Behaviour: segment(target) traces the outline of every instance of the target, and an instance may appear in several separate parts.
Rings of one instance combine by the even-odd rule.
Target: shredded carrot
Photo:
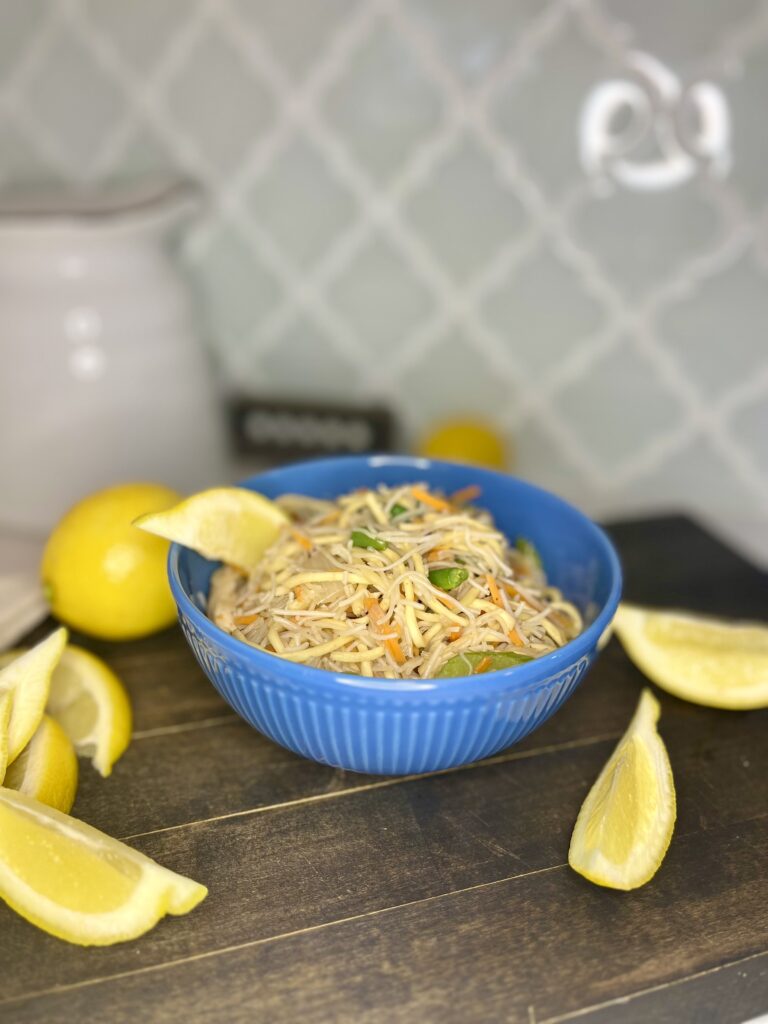
[[[248,625],[258,620],[261,616],[257,613],[251,613],[249,614],[244,614],[233,617],[233,622],[239,626]]]
[[[426,561],[434,561],[438,560],[446,553],[444,549],[437,547],[426,552],[425,557]]]
[[[447,634],[447,638],[449,642],[453,642],[459,639],[462,633],[461,627],[456,627]]]
[[[515,627],[508,631],[508,636],[512,644],[516,646],[521,647],[525,646],[524,641]]]
[[[451,495],[451,503],[455,505],[463,505],[473,501],[481,495],[481,488],[477,485],[470,485],[456,492]]]
[[[376,598],[372,596],[367,596],[363,603],[365,608],[374,627],[384,624],[384,614]]]
[[[404,654],[398,640],[394,638],[388,638],[383,641],[386,648],[395,662],[399,665],[403,664],[405,660]]]
[[[494,578],[490,575],[486,575],[486,580],[491,596],[493,603],[500,608],[504,608],[504,606],[498,586]]]
[[[308,537],[296,529],[291,529],[291,534],[297,543],[306,551],[312,551],[312,544]]]
[[[490,667],[492,663],[492,659],[486,655],[477,665],[475,670],[475,674],[483,673],[487,671]]]
[[[411,488],[412,495],[419,501],[439,511],[450,511],[451,507],[450,503],[429,493],[421,488],[416,486]]]
[[[375,632],[381,632],[382,628],[391,629],[395,632],[399,632],[397,625],[393,623],[391,626],[386,623],[384,614],[379,603],[375,597],[369,596],[364,599],[364,605],[367,611]],[[404,664],[405,657],[398,639],[394,637],[383,638],[383,644],[393,659],[398,664]]]

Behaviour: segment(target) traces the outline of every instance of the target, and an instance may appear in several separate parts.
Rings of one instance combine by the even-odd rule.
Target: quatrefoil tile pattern
[[[0,187],[30,180],[90,185],[168,170],[192,177],[210,191],[210,204],[187,238],[183,256],[208,309],[208,334],[225,382],[273,394],[384,399],[398,412],[408,444],[434,419],[457,411],[491,418],[515,445],[517,470],[602,515],[684,507],[735,532],[748,522],[758,539],[768,525],[768,123],[763,110],[768,71],[768,0],[681,1],[672,11],[622,0],[312,0],[0,0]],[[599,140],[582,138],[590,97]]]

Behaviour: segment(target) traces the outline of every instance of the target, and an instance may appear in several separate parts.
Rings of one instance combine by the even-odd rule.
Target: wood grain
[[[768,953],[748,957],[720,967],[713,967],[686,980],[669,982],[647,991],[593,1009],[551,1018],[537,1024],[564,1024],[567,1020],[581,1024],[612,1024],[619,1019],[622,1024],[678,1024],[682,1021],[695,1020],[697,1024],[741,1024],[764,1013],[768,1007]]]
[[[310,927],[564,864],[573,822],[580,803],[614,745],[610,740],[523,758],[510,751],[508,759],[455,772],[386,784],[379,788],[149,834],[135,839],[132,844],[157,860],[210,886],[211,896],[189,918],[166,922],[131,947],[87,951],[65,946],[33,929],[5,908],[0,908],[0,951],[8,976],[3,991],[5,996],[120,971],[129,949],[133,966],[144,966]],[[684,717],[671,731],[680,808],[677,837],[694,834],[715,824],[738,823],[767,813],[768,746],[763,742],[765,720],[756,715],[749,730],[725,723],[716,731],[690,730]]]
[[[628,600],[653,606],[679,607],[711,614],[764,620],[768,613],[768,576],[691,520],[680,515],[661,518],[628,521],[607,526],[607,530],[618,547],[624,571],[624,596]]]
[[[680,516],[616,524],[608,529],[620,549],[625,575],[625,595],[628,600],[655,605],[675,605],[717,614],[761,619],[768,616],[768,583],[765,576],[692,522]],[[138,733],[200,722],[232,713],[197,665],[177,627],[143,640],[114,645],[73,632],[72,639],[105,659],[123,679],[131,693],[134,709],[134,726]],[[37,628],[26,642],[34,642],[56,625],[51,620]],[[596,734],[605,730],[597,719],[591,724]],[[557,722],[567,712],[564,708],[553,721]]]
[[[84,763],[74,812],[96,826],[121,837],[251,809],[347,791],[380,783],[382,778],[341,771],[311,763],[265,739],[237,718],[216,725],[150,736],[135,740],[106,782]],[[630,719],[645,679],[628,661],[614,640],[579,690],[547,724],[507,753],[515,760],[557,746],[581,745],[620,735]],[[688,752],[693,742],[700,760],[732,758],[723,768],[734,786],[755,787],[760,779],[758,764],[765,764],[765,757],[759,751],[750,763],[749,750],[758,747],[765,724],[761,718],[747,713],[725,714],[699,707],[662,695],[662,734],[667,740],[675,768],[679,750]],[[700,807],[709,820],[716,820],[718,793],[728,805],[732,792],[715,778],[708,794],[712,808]]]
[[[765,950],[768,936],[765,908],[768,892],[763,853],[768,837],[768,817],[745,825],[697,833],[674,843],[663,872],[653,885],[630,895],[597,889],[564,867],[403,906],[322,928],[88,986],[2,1006],[5,1017],[16,1024],[43,1020],[52,1023],[91,1018],[133,1023],[142,1009],[153,1008],[155,1019],[242,1022],[362,1022],[372,1024],[396,1021],[455,1022],[523,1022],[547,1019]]]
[[[169,865],[210,885],[211,895],[191,916],[166,920],[145,937],[128,945],[88,951],[52,940],[0,906],[0,955],[4,966],[0,1018],[3,1023],[76,1019],[228,1021],[541,1021],[587,1010],[596,1020],[632,1021],[678,1005],[680,1022],[707,1020],[699,1012],[715,999],[713,982],[685,978],[768,950],[766,831],[768,827],[768,712],[728,713],[698,708],[662,694],[661,731],[669,749],[677,784],[679,818],[670,853],[654,883],[632,895],[593,888],[564,866],[572,823],[584,795],[631,715],[644,680],[613,640],[579,691],[545,726],[499,758],[448,773],[399,781],[361,776],[313,765],[269,742],[235,718],[200,672],[177,629],[121,646],[81,641],[108,660],[125,680],[134,702],[136,738],[108,781],[83,764],[75,813]],[[612,529],[625,563],[628,599],[752,618],[768,616],[768,582],[763,575],[686,520],[618,524]],[[738,975],[726,966],[722,980],[746,1019],[757,996],[739,1000]],[[689,985],[690,1007],[667,986]]]
[[[150,716],[144,711],[154,698],[165,706],[170,692],[182,693],[186,669],[178,668],[174,682],[167,680],[163,690],[156,688],[157,668],[150,657],[146,671],[124,671],[130,660],[123,655],[110,659],[122,673],[136,707],[137,736],[106,782],[84,763],[74,812],[98,827],[123,836],[208,817],[369,785],[375,778],[317,765],[286,750],[257,733],[233,714],[221,713],[214,718],[193,720],[146,729],[147,722],[169,719],[169,709]],[[547,747],[619,735],[631,715],[642,679],[628,662],[614,640],[583,685],[555,717],[513,749],[517,754]],[[174,634],[165,634],[168,647],[178,642]],[[197,666],[193,664],[191,687],[195,693]],[[204,685],[215,693],[207,680]]]
[[[71,641],[84,647],[105,660],[124,682],[131,696],[134,716],[134,729],[140,733],[207,721],[212,718],[227,716],[234,717],[234,713],[206,678],[197,664],[178,627],[174,627],[142,640],[117,643],[102,641],[71,630]],[[51,619],[37,627],[24,642],[29,645],[48,634],[58,624]]]

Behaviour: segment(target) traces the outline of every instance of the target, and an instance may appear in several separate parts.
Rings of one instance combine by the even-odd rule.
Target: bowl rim
[[[197,606],[181,583],[179,563],[189,549],[172,542],[168,555],[167,569],[170,586],[179,611],[210,639],[237,657],[249,659],[272,675],[283,666],[292,681],[305,684],[312,688],[362,694],[386,692],[394,697],[415,694],[453,696],[457,690],[466,698],[479,688],[488,691],[515,689],[524,690],[543,684],[573,666],[595,649],[600,638],[612,621],[621,596],[623,579],[620,560],[612,542],[603,529],[577,508],[557,495],[515,475],[455,462],[413,456],[372,454],[368,455],[346,455],[295,462],[251,475],[234,485],[257,491],[260,480],[294,474],[306,467],[330,470],[341,466],[400,467],[410,472],[429,469],[434,466],[466,470],[487,478],[510,480],[578,519],[595,540],[608,566],[611,583],[609,594],[595,618],[577,637],[558,649],[524,664],[485,673],[481,676],[469,675],[443,678],[395,680],[334,671],[288,661],[270,653],[248,645],[222,630]]]

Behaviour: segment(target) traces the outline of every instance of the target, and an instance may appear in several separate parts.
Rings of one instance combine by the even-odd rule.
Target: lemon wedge
[[[74,645],[67,645],[51,680],[47,709],[63,728],[78,754],[90,757],[95,768],[104,777],[109,775],[114,764],[129,745],[132,727],[132,714],[129,698],[121,682],[115,674],[103,661],[87,651]]]
[[[658,702],[649,690],[645,688],[629,727],[601,772],[582,805],[573,832],[569,852],[569,864],[577,872],[596,884],[622,890],[631,890],[648,882],[660,867],[671,839],[676,815],[676,800],[673,776],[666,749],[656,729],[660,711]]]
[[[622,603],[614,621],[616,631],[628,655],[641,671],[661,688],[682,699],[703,705],[725,709],[742,710],[768,706],[768,626],[747,623],[735,623],[678,612],[650,610]]]
[[[140,853],[75,818],[51,808],[22,793],[0,787],[0,897],[27,920],[54,936],[79,945],[106,945],[134,938],[151,929],[164,914],[187,914],[207,895],[206,887],[165,868]]]
[[[7,762],[12,763],[29,741],[40,723],[48,697],[52,674],[62,655],[67,639],[66,628],[60,628],[44,640],[0,668],[0,695],[4,692],[10,693],[12,702],[8,733]]]
[[[243,488],[232,487],[210,489],[191,496],[168,510],[144,515],[133,521],[139,528],[191,548],[210,560],[219,560],[247,571],[257,563],[266,549],[275,541],[281,530],[289,521],[288,517],[276,504],[260,494]]]
[[[48,715],[43,715],[42,721],[28,744],[7,770],[3,784],[7,787],[26,794],[63,812],[69,812],[75,798],[78,776],[78,762],[72,743],[60,725]]]
[[[0,694],[0,783],[2,783],[6,772],[8,757],[8,726],[10,719],[12,700],[10,692],[4,692]]]
[[[126,749],[130,741],[132,726],[132,713],[129,697],[118,677],[102,660],[89,652],[74,645],[67,645],[51,678],[46,708],[62,727],[74,746],[77,754],[90,757],[95,768],[105,777],[109,775],[114,764]],[[25,651],[21,649],[0,654],[0,669],[19,658]],[[0,703],[0,726],[2,723],[2,707]]]

